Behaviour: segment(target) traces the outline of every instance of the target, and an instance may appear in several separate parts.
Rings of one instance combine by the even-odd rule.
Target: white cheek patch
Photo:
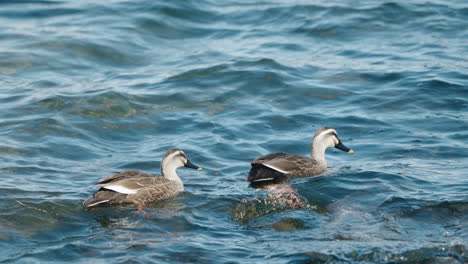
[[[337,143],[338,145],[338,138],[334,136],[333,136],[329,133],[333,133],[337,135],[337,134],[336,130],[332,129],[328,129],[326,130],[321,132],[317,137],[317,138],[321,138],[320,140],[328,147],[334,147]]]
[[[331,143],[330,147],[333,147],[339,143],[338,139],[335,138],[337,137],[333,137],[332,144]]]
[[[180,151],[175,151],[177,152],[172,153],[163,159],[163,163],[162,166],[165,167],[173,167],[177,168],[182,167],[185,165],[185,162],[179,157],[176,158],[177,155],[181,155],[182,154],[185,158],[185,153],[184,153]]]
[[[124,186],[120,185],[101,185],[100,187],[120,193],[125,194],[135,194],[137,193],[139,189],[130,189]]]

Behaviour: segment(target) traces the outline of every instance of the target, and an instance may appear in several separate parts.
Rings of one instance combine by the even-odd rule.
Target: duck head
[[[166,153],[163,159],[161,169],[162,167],[162,174],[165,175],[170,172],[175,172],[176,169],[181,167],[185,167],[198,170],[202,170],[202,168],[197,166],[190,162],[186,155],[182,150],[178,149],[171,149],[166,152]]]
[[[325,148],[334,147],[348,153],[353,153],[355,152],[351,149],[350,149],[343,144],[339,138],[337,133],[335,129],[327,127],[322,127],[315,133],[313,142],[314,146],[316,145],[320,145]]]

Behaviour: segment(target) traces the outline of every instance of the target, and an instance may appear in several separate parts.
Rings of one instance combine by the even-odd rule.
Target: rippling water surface
[[[64,1],[0,1],[0,205],[0,262],[13,263],[176,263],[462,263],[467,261],[468,227],[468,115],[468,4],[464,1],[267,1]],[[344,143],[355,150],[355,156],[334,149],[327,151],[328,173],[316,177],[293,180],[287,184],[309,205],[298,208],[264,203],[269,191],[251,189],[245,180],[252,158],[269,152],[282,151],[309,154],[312,135],[321,125],[336,128]],[[173,147],[183,148],[194,163],[205,168],[202,172],[183,169],[178,171],[185,183],[185,192],[171,200],[151,204],[141,213],[130,205],[85,211],[81,202],[94,191],[93,184],[102,177],[132,168],[158,174],[160,161],[166,150]]]

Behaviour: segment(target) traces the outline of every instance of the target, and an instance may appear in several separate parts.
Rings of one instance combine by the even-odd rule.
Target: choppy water
[[[13,263],[159,263],[189,262],[196,263],[462,263],[467,260],[468,224],[468,122],[468,3],[462,1],[212,1],[186,1],[4,1],[0,1],[0,198],[0,262]],[[329,171],[326,175],[289,182],[310,205],[306,208],[264,207],[254,199],[263,199],[267,193],[250,188],[244,178],[249,169],[249,162],[258,155],[279,151],[308,154],[313,133],[320,125],[336,128],[345,144],[356,151],[355,156],[334,150],[327,151]],[[98,179],[123,170],[134,169],[158,173],[160,160],[167,148],[183,148],[194,163],[205,168],[202,172],[179,169],[187,190],[173,200],[153,204],[141,214],[132,207],[116,207],[85,211],[80,203],[95,190],[92,186]]]

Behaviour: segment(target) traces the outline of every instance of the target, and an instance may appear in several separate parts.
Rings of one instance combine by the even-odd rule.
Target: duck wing
[[[92,207],[101,204],[143,204],[149,202],[167,199],[177,195],[180,190],[180,185],[161,176],[153,176],[150,175],[146,177],[142,176],[122,177],[119,179],[114,179],[110,182],[98,185],[101,188],[93,195],[86,200],[83,204],[86,207]]]
[[[113,179],[102,184],[98,184],[98,186],[104,189],[111,190],[119,193],[126,194],[136,194],[141,190],[145,188],[156,188],[157,186],[161,186],[167,184],[169,180],[161,176],[154,176],[146,173],[142,173],[139,175],[134,175],[129,177],[127,176],[123,176],[117,177]]]
[[[272,160],[277,158],[281,158],[286,156],[291,155],[291,154],[284,152],[274,152],[261,156],[257,157],[253,162],[252,160],[252,164],[257,163],[261,163],[265,161]]]
[[[149,177],[153,176],[153,175],[143,172],[134,170],[131,170],[127,171],[110,176],[106,177],[102,179],[97,182],[99,184],[103,184],[117,181],[130,178],[137,177]]]
[[[264,155],[257,158],[253,161],[251,163],[252,168],[250,170],[247,179],[251,184],[253,188],[260,187],[274,183],[280,183],[286,181],[288,177],[284,170],[278,170],[275,165],[270,163],[275,160],[280,160],[290,154],[283,152],[275,152],[268,154]]]
[[[281,152],[275,152],[257,158],[251,163],[252,167],[246,179],[252,183],[252,187],[256,187],[273,183],[281,183],[286,181],[291,177],[305,177],[314,175],[317,169],[319,164],[314,160],[309,157]]]
[[[316,166],[317,166],[317,162],[309,157],[301,155],[290,154],[283,152],[275,152],[259,157],[252,162],[252,166],[259,164],[284,174],[297,174],[297,172],[303,170],[307,170]],[[293,177],[298,177],[294,175],[290,175]]]

